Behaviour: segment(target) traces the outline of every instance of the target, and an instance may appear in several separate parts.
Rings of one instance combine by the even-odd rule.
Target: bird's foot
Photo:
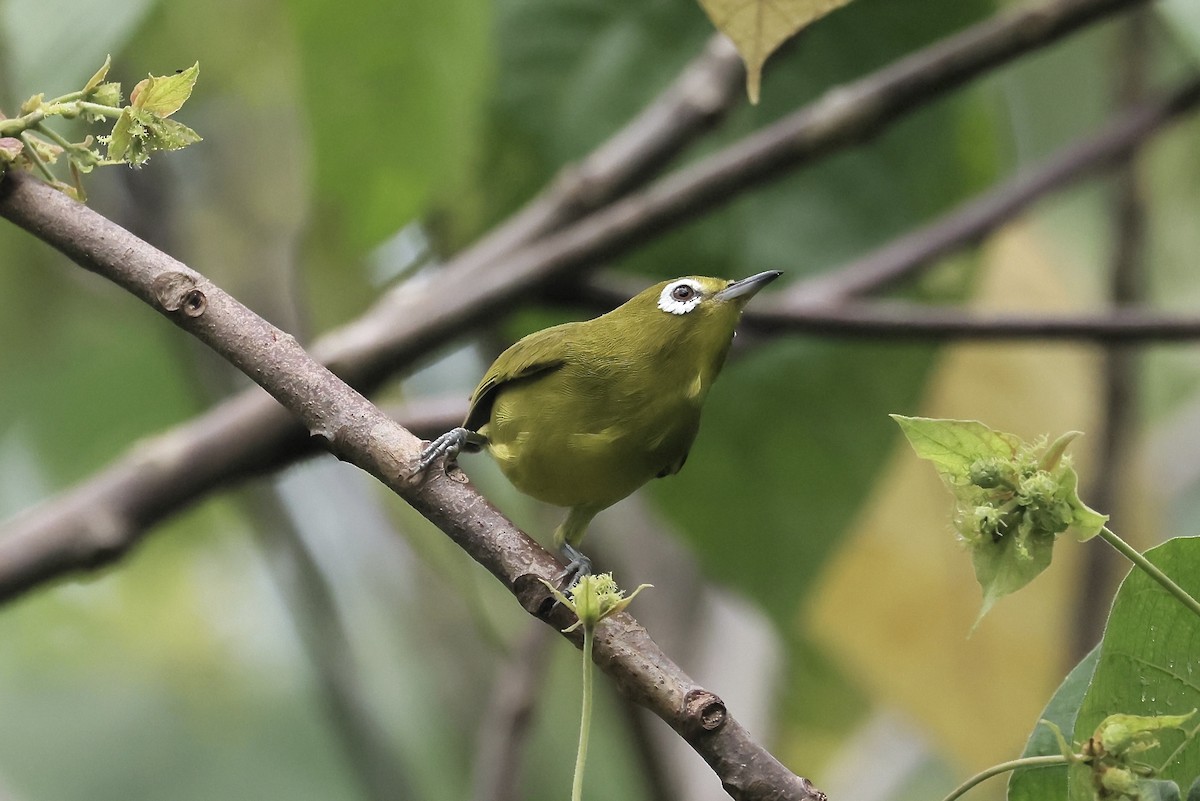
[[[568,562],[558,579],[561,590],[565,592],[571,588],[582,576],[593,574],[593,564],[591,559],[569,543],[563,543],[559,551]]]
[[[456,463],[458,455],[468,444],[473,433],[462,427],[458,427],[446,432],[430,442],[423,450],[419,458],[416,469],[417,475],[422,474],[439,459],[444,456],[448,468]]]

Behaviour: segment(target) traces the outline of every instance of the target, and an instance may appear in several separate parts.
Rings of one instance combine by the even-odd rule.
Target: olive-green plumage
[[[779,274],[771,271],[738,282],[706,277],[686,277],[653,285],[613,311],[594,319],[555,326],[524,337],[498,357],[475,390],[458,445],[485,446],[515,488],[535,498],[571,510],[556,532],[555,540],[574,560],[583,558],[575,549],[594,514],[626,497],[650,479],[675,473],[683,466],[699,426],[702,405],[724,363],[743,307],[756,291]]]

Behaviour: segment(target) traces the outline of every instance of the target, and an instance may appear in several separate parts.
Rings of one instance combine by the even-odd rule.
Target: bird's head
[[[739,280],[699,276],[687,276],[665,281],[648,288],[630,300],[626,306],[637,309],[642,322],[659,327],[667,326],[680,329],[710,328],[731,333],[746,303],[761,289],[780,275],[780,271],[767,271]]]
[[[605,320],[608,325],[620,324],[622,338],[629,337],[669,350],[680,345],[694,349],[719,351],[723,356],[745,304],[762,288],[780,275],[780,271],[767,271],[739,280],[699,276],[686,276],[659,283],[644,290],[626,303],[596,321]]]

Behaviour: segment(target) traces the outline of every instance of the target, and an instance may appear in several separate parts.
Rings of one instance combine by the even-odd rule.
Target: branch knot
[[[207,305],[206,295],[198,288],[195,277],[179,271],[168,271],[157,276],[153,281],[152,288],[155,299],[162,309],[171,313],[181,311],[188,317],[198,317],[205,312]]]
[[[727,710],[723,701],[712,692],[698,688],[689,691],[685,696],[683,702],[683,712],[684,725],[694,734],[716,731],[722,727],[728,718]]]

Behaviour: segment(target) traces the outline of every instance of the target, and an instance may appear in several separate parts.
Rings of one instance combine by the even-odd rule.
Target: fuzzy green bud
[[[968,472],[968,480],[974,485],[983,489],[992,489],[1011,484],[1012,470],[1010,466],[999,459],[993,457],[975,460],[970,466]]]
[[[116,107],[121,105],[121,85],[116,82],[108,82],[99,85],[91,94],[89,100],[97,104]]]

